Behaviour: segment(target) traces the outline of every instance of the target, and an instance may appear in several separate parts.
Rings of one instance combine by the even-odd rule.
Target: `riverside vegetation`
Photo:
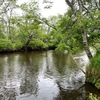
[[[96,88],[100,89],[100,52],[96,52],[98,53],[93,57],[93,60],[92,58],[88,67],[87,65],[86,79],[87,77],[86,81],[91,83],[95,85]]]

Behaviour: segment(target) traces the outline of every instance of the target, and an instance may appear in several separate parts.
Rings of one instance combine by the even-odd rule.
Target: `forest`
[[[39,5],[37,0],[34,0],[28,3],[26,3],[19,5],[17,4],[17,0],[0,0],[0,53],[15,52],[20,51],[22,52],[27,51],[25,52],[34,51],[46,51],[50,50],[63,51],[67,50],[73,54],[75,54],[81,51],[85,51],[90,61],[89,65],[87,66],[86,73],[86,82],[92,83],[96,88],[100,89],[100,0],[65,0],[66,2],[66,6],[68,6],[68,8],[65,14],[61,15],[54,16],[47,18],[45,18],[41,15]],[[53,3],[48,0],[44,0],[45,5],[46,3],[45,9],[49,9],[52,7],[50,3]],[[96,53],[97,54],[93,55],[90,49],[91,47]],[[17,14],[15,10],[20,9],[21,13],[22,14]],[[93,100],[95,99],[90,99]]]

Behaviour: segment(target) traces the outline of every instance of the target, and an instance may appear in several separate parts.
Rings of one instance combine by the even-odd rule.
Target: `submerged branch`
[[[77,62],[73,57],[71,54],[71,56],[72,58],[76,64],[79,69],[85,74],[87,73],[81,68]]]

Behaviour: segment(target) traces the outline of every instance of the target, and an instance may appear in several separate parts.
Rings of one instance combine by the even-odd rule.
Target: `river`
[[[85,76],[83,72],[78,68],[71,56],[70,53],[64,52],[57,52],[50,50],[52,51],[39,51],[27,52],[21,53],[23,52],[14,53],[0,54],[0,100],[86,100],[87,97],[89,93],[92,93],[100,96],[99,91],[89,84],[85,83]],[[88,61],[87,58],[83,58],[86,57],[83,55],[86,55],[82,53],[79,55],[74,57],[78,63],[80,67],[84,70],[85,70],[85,65]]]

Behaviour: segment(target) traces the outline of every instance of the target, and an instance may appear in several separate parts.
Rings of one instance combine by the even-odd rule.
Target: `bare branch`
[[[95,4],[98,10],[100,10],[100,7],[96,1],[95,0]]]
[[[82,2],[82,0],[80,0],[82,7],[85,9],[92,19],[93,19],[93,18],[88,8],[86,8]]]
[[[72,2],[68,0],[65,0],[68,5],[71,9],[74,14],[75,14],[74,4],[73,0],[72,1]]]

